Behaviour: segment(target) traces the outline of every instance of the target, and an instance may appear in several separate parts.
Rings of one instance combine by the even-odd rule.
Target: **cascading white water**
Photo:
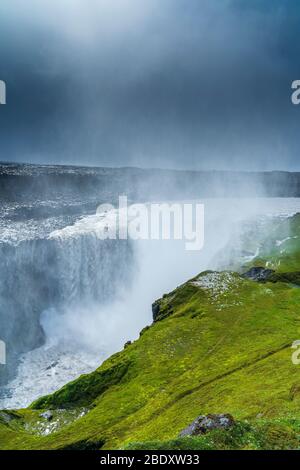
[[[84,234],[69,236],[60,236],[58,232],[46,238],[23,241],[15,245],[4,243],[0,244],[0,325],[1,339],[6,342],[7,350],[7,365],[1,369],[1,376],[2,382],[13,376],[16,366],[16,361],[19,355],[42,345],[46,339],[41,323],[41,317],[42,313],[51,309],[61,315],[69,308],[78,307],[89,303],[102,304],[117,297],[122,289],[129,285],[132,279],[134,263],[134,255],[130,240],[100,240],[92,230]]]

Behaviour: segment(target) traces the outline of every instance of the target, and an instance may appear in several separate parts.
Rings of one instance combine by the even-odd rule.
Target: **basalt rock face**
[[[158,318],[160,314],[160,305],[159,301],[155,301],[152,305],[152,311],[153,321],[157,321]]]
[[[229,414],[210,414],[205,416],[201,415],[179,434],[179,437],[194,436],[204,434],[215,429],[228,429],[234,426],[235,422],[233,417]]]

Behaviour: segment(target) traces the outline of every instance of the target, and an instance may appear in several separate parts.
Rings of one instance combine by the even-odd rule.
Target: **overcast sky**
[[[162,167],[166,168],[271,170],[276,169],[300,170],[300,108],[291,104],[291,81],[300,78],[300,8],[297,0],[7,0],[0,0],[0,78],[7,82],[7,106],[0,106],[0,126],[1,160],[47,163],[73,163],[87,165]]]

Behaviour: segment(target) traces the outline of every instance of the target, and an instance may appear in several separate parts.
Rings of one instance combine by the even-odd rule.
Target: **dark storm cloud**
[[[0,79],[7,80],[8,104],[0,109],[1,159],[105,165],[129,165],[192,168],[299,169],[297,158],[299,141],[300,109],[291,105],[290,88],[292,80],[300,78],[299,6],[296,0],[279,1],[197,0],[71,0],[36,1],[2,0],[0,8],[0,52],[1,60]]]

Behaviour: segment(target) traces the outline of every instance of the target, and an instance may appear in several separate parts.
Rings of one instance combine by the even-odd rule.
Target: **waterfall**
[[[7,366],[0,366],[2,383],[13,375],[16,364],[16,360],[19,355],[42,345],[45,340],[45,334],[41,324],[41,314],[50,309],[63,315],[64,310],[76,306],[91,304],[103,304],[117,298],[119,293],[130,284],[133,275],[134,253],[130,240],[105,240],[99,239],[96,232],[92,230],[83,233],[76,231],[76,223],[73,231],[66,236],[63,230],[55,232],[46,238],[24,241],[16,245],[5,243],[0,243],[0,339],[6,342],[7,354]]]

